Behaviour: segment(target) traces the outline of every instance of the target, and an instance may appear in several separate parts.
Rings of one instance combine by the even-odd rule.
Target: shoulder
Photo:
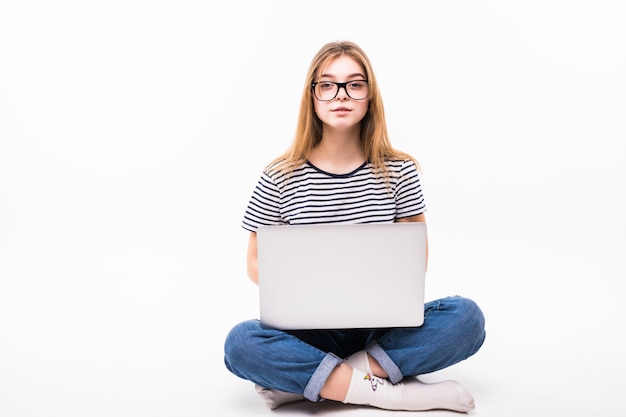
[[[408,157],[406,158],[395,158],[385,159],[385,165],[387,170],[391,172],[400,174],[414,172],[419,172],[419,167],[415,159]]]
[[[277,159],[268,164],[263,171],[263,177],[276,184],[280,184],[283,183],[291,178],[297,177],[302,170],[306,169],[306,163],[295,163],[291,162],[286,159]]]
[[[265,175],[271,177],[276,177],[282,171],[282,167],[286,164],[284,159],[278,159],[280,160],[275,160],[271,162],[264,168],[263,173]]]

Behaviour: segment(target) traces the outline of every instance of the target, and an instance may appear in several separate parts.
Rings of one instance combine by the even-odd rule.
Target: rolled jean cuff
[[[404,378],[400,369],[380,346],[375,342],[374,342],[365,349],[378,363],[387,373],[390,381],[393,385],[399,382]]]
[[[304,390],[303,396],[310,401],[314,402],[318,402],[322,400],[319,395],[320,391],[331,373],[335,368],[343,362],[343,360],[331,353],[328,352],[311,377]]]

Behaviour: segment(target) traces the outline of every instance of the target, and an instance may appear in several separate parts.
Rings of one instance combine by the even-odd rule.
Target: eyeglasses
[[[369,93],[368,82],[367,80],[352,80],[343,83],[339,82],[326,81],[314,82],[311,85],[313,91],[316,98],[321,101],[332,101],[338,94],[340,88],[344,88],[348,97],[354,100],[362,100],[367,98]]]

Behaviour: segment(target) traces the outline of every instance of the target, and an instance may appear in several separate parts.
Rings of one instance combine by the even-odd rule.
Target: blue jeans
[[[348,356],[361,350],[366,350],[381,366],[388,373],[391,383],[397,383],[405,377],[435,372],[461,361],[476,353],[485,340],[485,320],[480,308],[470,299],[454,296],[426,303],[424,323],[421,327],[395,328],[283,331],[264,326],[257,320],[249,320],[236,325],[227,336],[225,343],[225,365],[233,374],[267,388],[302,394],[310,401],[321,401],[319,393],[331,372]]]

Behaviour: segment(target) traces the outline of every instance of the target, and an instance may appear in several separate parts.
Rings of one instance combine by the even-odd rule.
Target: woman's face
[[[368,90],[364,68],[352,58],[344,55],[331,61],[319,78],[319,82],[314,89],[314,108],[317,115],[323,123],[325,128],[331,128],[341,130],[350,129],[356,127],[366,114],[368,109]],[[338,87],[334,83],[348,83],[347,85]],[[328,100],[323,102],[320,98]],[[332,97],[336,91],[336,96]]]

